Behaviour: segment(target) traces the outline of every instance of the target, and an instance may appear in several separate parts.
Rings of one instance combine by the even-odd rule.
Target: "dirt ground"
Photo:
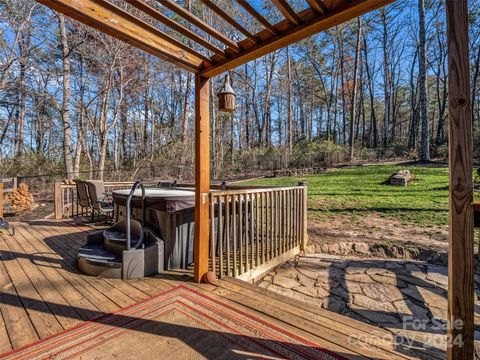
[[[448,226],[423,227],[416,225],[406,225],[394,219],[388,218],[384,218],[374,213],[363,216],[336,215],[320,220],[313,220],[309,221],[309,242],[311,245],[316,244],[320,244],[342,242],[358,242],[371,244],[376,243],[385,243],[385,242],[409,245],[416,245],[428,248],[434,248],[442,251],[446,251],[448,247]]]

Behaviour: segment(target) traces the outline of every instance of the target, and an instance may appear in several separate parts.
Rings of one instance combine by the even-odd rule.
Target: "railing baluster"
[[[67,214],[69,218],[71,215],[71,209],[70,192],[71,194],[70,188],[66,188],[66,202]]]
[[[280,200],[280,205],[278,208],[278,217],[280,221],[278,225],[279,225],[280,239],[280,252],[283,253],[285,252],[285,240],[284,236],[285,230],[284,232],[285,225],[285,221],[281,221],[285,219],[283,216],[283,208],[284,204],[283,199],[284,192],[280,189],[278,196]]]
[[[245,221],[244,223],[245,227],[243,230],[245,234],[245,269],[246,271],[250,270],[250,232],[248,231],[250,227],[250,196],[247,194],[245,194]]]
[[[243,243],[243,238],[244,234],[242,230],[243,230],[243,194],[238,194],[238,217],[239,215],[238,224],[238,236],[239,258],[239,274],[242,274],[244,271],[244,262],[243,258],[244,254]]]
[[[265,193],[265,230],[264,234],[265,238],[265,258],[267,262],[271,259],[270,254],[271,245],[270,242],[270,235],[269,237],[270,229],[270,218],[269,214],[270,206],[270,193],[266,192]]]
[[[300,189],[297,189],[297,240],[297,245],[300,245],[301,239],[301,194]]]
[[[234,193],[232,196],[232,221],[233,243],[233,276],[236,277],[238,273],[237,262],[237,227],[236,223],[237,221],[236,217],[237,209],[236,196]]]
[[[287,223],[288,199],[288,190],[283,191],[283,218],[285,219],[283,222],[283,241],[285,245],[285,250],[290,250],[290,246],[288,245],[287,232],[288,230]]]
[[[244,194],[244,200],[243,207],[244,205],[243,217],[243,221],[242,225],[243,229],[242,229],[244,241],[243,246],[244,244],[244,255],[245,253],[244,262],[244,272],[248,271],[249,269],[249,258],[248,235],[248,226],[249,226],[248,222],[249,218],[248,211],[248,194]]]
[[[278,254],[278,246],[276,236],[276,213],[275,209],[276,205],[276,195],[275,191],[271,191],[271,196],[272,202],[271,206],[272,232],[271,231],[272,237],[272,242],[274,251],[273,252],[273,257],[276,257]]]
[[[292,192],[293,194],[292,190],[289,190],[288,193],[288,222],[287,220],[288,237],[289,247],[292,248],[294,247],[292,233],[292,212],[293,214],[292,205],[292,196],[293,198]]]
[[[75,192],[75,196],[76,210],[76,216],[80,215],[79,214],[79,202],[78,195],[75,190],[74,194]]]
[[[274,207],[275,213],[275,236],[277,247],[277,256],[282,253],[280,234],[280,220],[279,216],[280,202],[280,193],[277,191],[274,192],[275,198],[275,209]]]
[[[271,201],[271,205],[270,209],[271,215],[271,234],[272,244],[273,248],[272,255],[273,258],[277,256],[277,249],[276,228],[276,214],[275,210],[276,202],[276,196],[275,191],[270,191]]]
[[[264,234],[264,220],[265,222],[264,216],[265,212],[264,207],[264,193],[262,192],[258,195],[260,195],[260,202],[261,200],[260,209],[260,225],[259,223],[260,229],[260,233],[259,235],[261,243],[261,249],[262,265],[265,261],[265,257],[266,251],[265,247]]]
[[[254,223],[254,204],[255,202],[254,197],[255,193],[251,193],[250,196],[249,208],[250,210],[250,230],[249,235],[251,252],[250,250],[251,257],[250,260],[250,267],[252,270],[255,266],[255,254]]]
[[[297,234],[296,230],[297,218],[297,192],[295,188],[292,193],[293,197],[292,201],[293,201],[292,205],[293,205],[292,227],[292,234],[294,246],[297,246]]]
[[[276,208],[276,216],[277,222],[276,227],[277,235],[278,251],[277,255],[283,253],[283,248],[281,234],[282,236],[281,225],[281,216],[280,218],[281,212],[281,208],[282,204],[281,197],[281,191],[277,191],[276,194],[277,203]]]
[[[210,249],[211,269],[215,274],[216,272],[216,263],[215,244],[214,227],[215,213],[214,208],[215,206],[214,199],[211,192],[209,195],[210,209],[210,232],[209,236],[210,240]]]
[[[231,269],[231,245],[230,224],[230,197],[229,195],[225,195],[225,226],[226,248],[226,253],[227,271],[226,275],[229,276],[232,274]]]
[[[259,208],[259,195],[258,193],[254,193],[255,199],[255,220],[256,218],[255,233],[256,253],[256,266],[260,266],[260,257],[261,257],[260,253],[260,249],[259,228],[260,225],[259,220]]]
[[[218,256],[219,262],[219,278],[223,277],[224,273],[223,262],[223,219],[224,213],[223,209],[222,198],[220,197],[216,197],[218,204],[218,210],[217,231],[218,250],[219,252]]]

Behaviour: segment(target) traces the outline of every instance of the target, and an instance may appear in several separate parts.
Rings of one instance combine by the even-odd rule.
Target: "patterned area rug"
[[[314,359],[324,360],[345,359],[335,354],[259,318],[238,310],[223,302],[184,286],[179,286],[145,301],[56,335],[12,352],[0,355],[0,359],[163,359],[265,359]]]

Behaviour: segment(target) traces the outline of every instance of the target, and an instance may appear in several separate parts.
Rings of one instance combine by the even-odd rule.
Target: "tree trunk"
[[[427,82],[426,73],[426,34],[425,11],[425,0],[418,0],[419,22],[419,88],[420,96],[419,101],[420,111],[421,127],[422,131],[421,135],[420,160],[425,161],[430,161],[430,138],[427,102],[427,93],[426,80]]]
[[[79,175],[74,173],[73,149],[72,140],[72,132],[70,116],[70,111],[71,91],[70,87],[71,67],[71,56],[68,41],[64,15],[59,13],[59,27],[63,58],[63,100],[61,110],[61,115],[63,127],[63,152],[66,172],[67,174],[67,179],[72,179]]]
[[[30,33],[25,33],[22,29],[21,35],[21,39],[19,43],[19,82],[18,91],[19,89],[18,104],[17,117],[15,129],[15,146],[16,144],[15,152],[16,156],[21,157],[24,155],[25,151],[24,137],[26,112],[26,98],[27,94],[26,89],[26,73],[28,57],[28,52],[30,47],[31,39]]]
[[[383,49],[384,71],[384,120],[383,139],[383,143],[384,147],[388,147],[389,143],[389,139],[390,115],[390,75],[388,49],[388,40],[387,17],[386,11],[383,7],[380,11],[383,29],[382,44]]]
[[[292,91],[292,85],[291,60],[290,53],[288,45],[286,48],[287,60],[287,74],[288,80],[287,78],[288,83],[287,100],[288,105],[287,106],[287,121],[288,127],[286,136],[288,140],[288,146],[289,154],[291,154],[293,147],[293,114]]]
[[[360,40],[361,38],[362,25],[361,21],[361,17],[357,17],[357,24],[358,28],[357,32],[356,49],[354,68],[354,74],[352,94],[351,107],[350,133],[349,146],[349,150],[350,160],[352,160],[354,156],[354,142],[355,140],[354,131],[356,116],[356,106],[358,73],[361,44]]]

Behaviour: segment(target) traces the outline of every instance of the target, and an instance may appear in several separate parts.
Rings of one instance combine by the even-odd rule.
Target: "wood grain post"
[[[63,210],[62,191],[62,187],[61,189],[62,182],[57,181],[54,185],[54,218],[57,220],[61,220],[63,217]]]
[[[308,241],[308,232],[307,209],[308,211],[307,202],[307,186],[306,182],[300,182],[299,185],[303,187],[302,196],[303,194],[302,203],[302,208],[300,209],[301,213],[301,235],[300,233],[301,239],[301,250],[306,250],[307,245]]]
[[[473,270],[474,248],[473,211],[473,181],[472,177],[473,163],[472,131],[470,93],[469,49],[468,32],[468,11],[467,0],[446,0],[447,15],[448,59],[449,127],[449,246],[448,273],[448,340],[447,359],[452,360],[462,360],[473,359],[474,313],[474,285]]]
[[[209,79],[196,75],[195,80],[195,223],[194,258],[194,281],[201,282],[204,276],[208,272],[209,260],[209,201],[210,179],[210,95],[209,88],[210,84]]]
[[[4,200],[3,194],[4,186],[3,182],[0,181],[0,218],[3,218],[4,214],[3,200]]]

